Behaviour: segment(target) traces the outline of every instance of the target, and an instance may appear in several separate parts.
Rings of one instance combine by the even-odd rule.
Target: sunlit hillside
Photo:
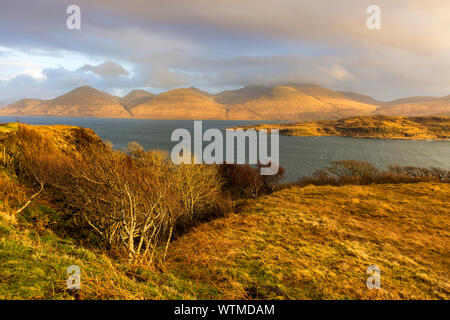
[[[404,117],[382,116],[366,116],[364,117],[354,117],[337,120],[314,121],[294,123],[276,124],[262,124],[254,126],[244,126],[240,128],[271,129],[278,129],[282,135],[297,136],[339,136],[369,138],[413,139],[450,139],[450,117]]]
[[[66,126],[28,126],[3,123],[0,127],[0,230],[0,299],[315,299],[448,299],[450,295],[450,265],[449,184],[434,182],[331,186],[281,186],[277,192],[256,197],[233,198],[230,210],[225,208],[230,199],[217,192],[218,176],[214,176],[215,167],[174,167],[164,160],[162,153],[146,153],[133,144],[129,150],[131,155],[108,149],[92,131]],[[162,226],[160,239],[150,239],[154,250],[150,260],[145,254],[138,260],[127,254],[122,242],[105,247],[93,227],[102,225],[111,213],[121,212],[124,222],[131,218],[120,207],[131,195],[139,205],[132,212],[145,212],[146,201],[160,206],[160,216],[168,205],[168,212],[185,212],[181,205],[186,198],[177,194],[190,188],[200,196],[208,195],[203,202],[175,225],[176,237],[171,238]],[[82,285],[76,296],[66,289],[67,268],[70,264],[80,266]],[[381,288],[370,290],[366,287],[367,267],[377,265],[381,271]],[[83,223],[83,217],[88,217],[93,225]],[[129,174],[137,171],[143,177]],[[189,180],[198,181],[189,187]],[[169,226],[175,216],[170,215]],[[152,226],[160,222],[154,218]],[[172,185],[169,193],[163,191]]]
[[[440,98],[426,97],[408,98],[397,100],[387,104],[387,105],[376,110],[376,114],[384,114],[398,116],[420,116],[429,115],[450,116],[450,96]]]
[[[11,104],[0,109],[0,116],[48,116],[122,118],[171,119],[256,120],[302,121],[313,120],[328,120],[339,119],[351,116],[387,115],[406,116],[443,116],[450,115],[449,98],[413,97],[386,102],[378,101],[371,97],[352,92],[341,92],[315,85],[286,84],[275,86],[252,86],[211,94],[193,87],[175,89],[156,94],[141,90],[134,90],[121,98],[87,86],[80,87],[65,94],[50,100],[24,99]]]
[[[23,223],[14,222],[3,213],[0,219],[0,299],[74,299],[65,289],[66,267],[73,264],[80,266],[82,273],[81,299],[240,299],[448,299],[450,295],[448,276],[450,263],[448,255],[450,238],[448,199],[450,195],[450,186],[446,184],[423,183],[409,185],[387,185],[290,188],[248,204],[244,209],[229,216],[200,226],[175,241],[169,250],[167,263],[157,268],[143,265],[129,266],[114,259],[97,250],[81,247],[69,238],[63,239],[51,231],[52,219],[58,215],[43,201],[32,206],[23,218],[15,217]],[[381,270],[381,289],[368,290],[366,286],[366,268],[376,264]]]
[[[137,105],[130,109],[131,113],[138,118],[176,119],[222,119],[226,118],[226,111],[224,107],[217,103],[206,93],[194,88],[189,88],[185,89],[176,89],[168,91],[158,95],[151,99],[143,103]]]
[[[127,118],[131,115],[120,103],[120,99],[114,96],[87,86],[82,86],[63,95],[50,100],[42,100],[34,99],[22,100],[18,103],[7,106],[0,111],[0,114],[5,115],[28,116],[53,116],[66,117],[70,116],[89,117]]]

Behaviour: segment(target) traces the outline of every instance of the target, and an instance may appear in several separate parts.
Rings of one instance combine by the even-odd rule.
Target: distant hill
[[[248,86],[240,89],[234,90],[224,91],[215,95],[215,101],[225,105],[229,105],[240,104],[253,99],[257,99],[271,90],[271,87],[265,86]]]
[[[160,94],[149,100],[130,109],[131,113],[138,118],[171,119],[226,119],[226,110],[224,106],[214,101],[214,100],[209,94],[194,88],[188,88],[186,89],[175,89]]]
[[[387,105],[379,108],[375,111],[378,114],[394,115],[411,116],[431,116],[435,115],[446,116],[450,116],[450,95],[442,98],[424,97],[416,97],[401,99],[391,102],[387,103]]]
[[[120,102],[122,106],[123,106],[128,110],[135,106],[146,102],[154,97],[155,97],[155,95],[144,90],[133,90],[125,96],[121,98],[120,97]]]
[[[313,119],[332,119],[352,115],[369,114],[377,109],[377,106],[365,104],[350,99],[335,91],[313,85],[289,85],[273,87],[261,92],[262,94],[255,98],[250,99],[235,106],[230,106],[229,111],[230,118],[238,119],[243,117],[237,113],[245,111],[254,115],[254,119],[274,120]],[[234,116],[235,112],[239,115]]]
[[[367,95],[361,94],[355,92],[341,91],[337,91],[340,93],[350,99],[367,104],[382,106],[386,104],[386,103],[375,99],[372,97]]]
[[[73,116],[86,117],[126,118],[131,116],[129,112],[120,104],[119,98],[114,96],[87,86],[83,86],[76,89],[54,99],[41,101],[33,99],[20,101],[12,104],[0,110],[0,115],[35,116],[64,116],[69,117]]]
[[[41,103],[42,103],[43,100],[37,99],[23,99],[4,107],[0,109],[0,115],[17,115],[18,111],[23,112],[28,114],[33,112],[35,106],[36,106]]]
[[[188,119],[249,120],[266,120],[297,121],[337,119],[353,116],[376,115],[396,115],[409,116],[450,115],[450,96],[442,98],[424,97],[410,97],[387,102],[379,101],[369,96],[353,92],[337,91],[311,84],[289,84],[280,86],[250,86],[234,90],[213,94],[194,88],[175,89],[155,95],[144,90],[134,90],[120,98],[87,86],[80,87],[68,93],[51,100],[23,99],[0,109],[0,115],[23,116],[63,116],[119,118]]]

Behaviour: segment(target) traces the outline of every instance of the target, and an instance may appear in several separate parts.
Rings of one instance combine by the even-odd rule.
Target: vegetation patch
[[[367,299],[448,299],[450,295],[449,272],[449,196],[448,171],[408,167],[392,167],[388,176],[368,163],[345,161],[332,163],[319,175],[296,185],[278,185],[283,175],[263,179],[258,173],[261,167],[235,166],[173,166],[164,152],[146,151],[133,142],[125,151],[114,150],[89,130],[71,127],[39,127],[18,125],[0,138],[0,149],[4,150],[0,163],[0,299]],[[71,264],[81,268],[81,290],[75,294],[66,289],[67,269]],[[366,268],[376,264],[381,270],[381,290],[368,290]]]
[[[326,186],[292,187],[258,199],[242,213],[207,223],[195,229],[176,241],[169,250],[168,270],[182,273],[185,277],[217,287],[220,295],[210,295],[203,298],[249,299],[449,299],[450,285],[447,275],[450,271],[449,246],[450,234],[448,201],[450,190],[449,184],[419,183],[413,184],[332,187]],[[366,268],[372,264],[381,268],[381,290],[369,290],[366,286]]]
[[[450,139],[450,117],[406,117],[384,116],[370,116],[352,117],[344,119],[277,124],[262,124],[254,126],[244,126],[239,128],[246,129],[250,128],[271,130],[278,129],[281,135],[296,136],[337,136],[367,138],[412,139],[422,139],[445,140]]]

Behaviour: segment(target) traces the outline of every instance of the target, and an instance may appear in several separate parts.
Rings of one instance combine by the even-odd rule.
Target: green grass
[[[66,290],[67,266],[76,265],[81,269],[82,290],[80,292],[81,299],[195,299],[204,292],[212,291],[206,286],[200,286],[173,273],[165,273],[147,266],[131,266],[111,258],[99,251],[81,247],[70,239],[62,239],[49,230],[31,226],[30,221],[36,222],[36,216],[39,221],[45,220],[50,211],[46,206],[38,205],[26,210],[24,216],[18,218],[19,224],[12,224],[0,216],[0,299],[74,299],[73,295]]]

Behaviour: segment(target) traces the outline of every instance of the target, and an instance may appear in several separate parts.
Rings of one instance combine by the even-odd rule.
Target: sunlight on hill
[[[295,136],[340,136],[370,138],[414,139],[450,139],[450,117],[404,117],[382,116],[367,116],[365,117],[354,117],[338,120],[277,124],[262,124],[254,126],[243,126],[238,128],[246,129],[250,128],[261,129],[278,129],[282,135]]]
[[[6,164],[0,156],[0,299],[74,299],[73,295],[66,290],[67,267],[74,264],[81,268],[82,289],[79,293],[79,299],[436,299],[448,299],[450,295],[448,276],[450,269],[449,245],[450,241],[449,208],[450,184],[429,182],[410,184],[381,184],[333,186],[287,186],[283,189],[257,199],[241,198],[234,200],[234,210],[219,214],[220,208],[215,208],[207,223],[203,220],[195,225],[185,227],[167,249],[165,241],[155,242],[155,263],[127,259],[119,247],[109,251],[99,245],[92,230],[83,224],[74,224],[79,211],[69,211],[60,191],[47,189],[22,210],[18,211],[36,190],[21,170],[12,170],[18,158],[8,158]],[[54,145],[53,152],[61,151],[60,155],[72,153],[77,158],[79,144],[90,142],[95,145],[102,140],[91,130],[85,129],[82,137],[78,128],[67,126],[23,126],[28,130],[33,129]],[[381,270],[381,290],[370,290],[366,287],[367,267],[376,264]],[[0,124],[0,135],[16,137],[22,128],[15,124]],[[45,172],[50,168],[51,177],[58,177],[56,168],[44,166]],[[73,185],[76,176],[70,175],[66,183]],[[108,191],[107,187],[105,192],[96,194],[106,198]],[[82,202],[79,210],[84,210],[87,202]],[[33,168],[39,167],[35,161]]]
[[[450,186],[446,184],[423,183],[415,185],[384,185],[329,187],[293,187],[262,198],[241,212],[199,227],[175,242],[171,249],[168,270],[175,270],[190,278],[216,286],[222,298],[299,299],[405,299],[448,298],[450,287],[447,275],[450,271],[450,261],[448,255],[450,234],[448,200],[450,196]],[[368,290],[365,283],[367,267],[375,264],[381,268],[381,290]]]

